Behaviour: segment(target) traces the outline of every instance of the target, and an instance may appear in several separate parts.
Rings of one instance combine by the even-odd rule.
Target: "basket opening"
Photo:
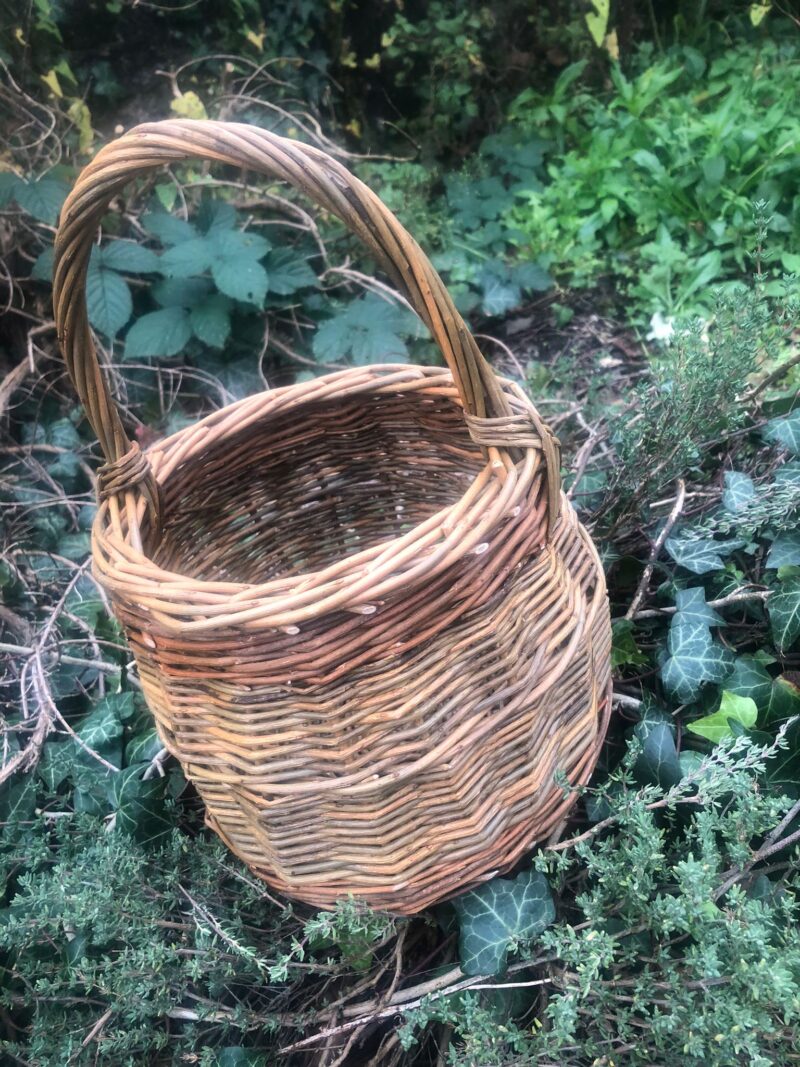
[[[459,406],[450,398],[416,392],[385,395],[369,394],[307,404],[244,428],[191,455],[164,483],[164,532],[153,561],[166,569],[201,579],[256,583],[318,570],[368,547],[394,539],[438,511],[458,501],[482,467],[483,459],[470,439]]]

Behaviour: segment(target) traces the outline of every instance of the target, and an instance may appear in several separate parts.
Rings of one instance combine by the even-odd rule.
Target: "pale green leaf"
[[[768,553],[765,565],[768,569],[777,569],[786,566],[795,566],[800,565],[800,531],[780,532],[775,538]]]
[[[161,241],[165,245],[173,245],[186,242],[198,236],[197,231],[189,222],[167,213],[158,211],[149,213],[143,216],[142,223],[146,230]]]
[[[18,204],[22,209],[39,221],[53,226],[57,221],[60,210],[69,190],[69,186],[64,182],[58,179],[45,177],[35,181],[18,183],[15,190],[15,197]]]
[[[103,247],[100,252],[102,266],[123,272],[132,273],[152,273],[160,271],[160,261],[158,256],[151,250],[133,241],[121,240],[115,240]]]
[[[738,695],[726,690],[722,694],[720,709],[716,712],[688,724],[686,729],[715,743],[734,734],[731,722],[738,723],[747,730],[755,726],[758,712],[757,706],[753,698]]]
[[[132,313],[133,307],[130,289],[124,279],[114,271],[97,265],[96,259],[91,259],[86,278],[86,297],[89,320],[94,327],[112,339],[128,322]]]
[[[724,569],[723,554],[727,555],[736,548],[741,546],[742,542],[734,541],[716,541],[709,539],[694,539],[675,537],[666,539],[665,546],[668,553],[676,563],[695,574],[703,574]]]
[[[690,620],[683,622],[677,614],[673,619],[669,632],[667,649],[669,654],[661,668],[662,679],[668,692],[681,703],[689,703],[696,697],[702,684],[709,682],[721,682],[733,667],[733,655],[720,644],[714,641],[706,623]]]
[[[765,709],[769,706],[772,694],[773,680],[771,676],[760,662],[752,656],[741,656],[736,659],[732,671],[723,681],[723,688],[737,696],[753,698],[759,710]]]
[[[301,289],[316,286],[318,282],[317,276],[308,263],[307,259],[298,255],[290,249],[281,248],[270,251],[265,260],[265,265],[269,278],[269,291],[280,296],[290,295]]]
[[[729,471],[724,474],[725,488],[722,497],[722,505],[728,512],[735,513],[739,511],[755,498],[756,492],[753,480],[746,474],[734,471]]]
[[[160,257],[160,269],[168,278],[191,278],[203,273],[211,266],[214,256],[214,252],[211,244],[204,236],[195,238],[176,244],[166,250]]]
[[[149,356],[163,357],[175,355],[183,349],[192,335],[189,313],[181,307],[167,307],[145,315],[135,321],[127,334],[125,345],[125,360],[131,360]]]
[[[190,314],[191,324],[195,336],[209,346],[217,348],[223,348],[230,334],[231,329],[230,312],[230,301],[227,297],[217,294],[193,308]]]
[[[552,923],[555,917],[555,909],[549,884],[541,872],[525,871],[513,879],[496,878],[454,900],[460,928],[459,951],[462,971],[468,975],[497,975],[505,970],[509,949],[519,941],[530,940]]]
[[[262,307],[269,285],[268,275],[263,266],[254,259],[231,257],[216,258],[211,265],[212,276],[220,292],[238,301]]]
[[[721,624],[723,620],[721,616],[706,603],[705,592],[702,586],[678,590],[676,594],[676,606],[681,622],[699,622],[708,626]]]
[[[768,613],[770,621],[772,634],[778,649],[781,653],[787,653],[800,635],[800,578],[793,577],[779,583],[773,590],[767,602]]]
[[[767,440],[778,445],[796,455],[800,455],[800,408],[798,410],[787,416],[770,420],[764,428],[764,435]]]

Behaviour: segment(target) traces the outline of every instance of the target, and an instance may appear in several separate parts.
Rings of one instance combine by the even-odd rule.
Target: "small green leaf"
[[[463,972],[468,975],[497,975],[505,970],[509,949],[518,941],[532,939],[552,923],[555,917],[555,909],[549,884],[541,872],[525,871],[512,880],[496,878],[452,901],[460,921],[459,953]]]
[[[0,208],[4,207],[12,200],[16,199],[16,195],[20,187],[25,184],[24,180],[19,177],[11,171],[0,171]]]
[[[741,656],[736,659],[732,671],[723,681],[723,688],[737,696],[752,698],[760,711],[766,709],[770,703],[773,685],[773,679],[762,664],[752,656]]]
[[[778,533],[771,546],[765,564],[767,569],[778,569],[785,566],[795,566],[800,565],[800,531]]]
[[[709,626],[722,624],[723,620],[719,614],[705,602],[705,590],[701,586],[678,590],[676,594],[676,606],[681,622],[699,622]]]
[[[36,219],[49,225],[55,225],[62,205],[69,191],[69,186],[64,182],[57,179],[44,177],[36,181],[18,183],[15,193],[16,201],[21,208]]]
[[[183,349],[192,335],[189,313],[181,307],[167,307],[158,311],[147,314],[136,320],[131,327],[127,335],[125,345],[125,360],[131,360],[142,357],[159,356],[163,357],[175,355]]]
[[[165,805],[166,780],[158,777],[142,780],[142,765],[138,764],[122,771],[112,778],[111,802],[116,812],[115,829],[143,842],[154,840],[171,830],[171,825]]]
[[[769,441],[778,445],[796,455],[800,455],[800,409],[787,416],[771,420],[766,425],[764,429],[764,437]]]
[[[735,513],[739,511],[755,498],[756,492],[753,480],[746,474],[734,471],[729,471],[724,474],[725,488],[722,497],[722,503],[725,510],[731,513]]]
[[[164,747],[154,727],[136,736],[129,741],[125,750],[125,765],[131,765],[136,763],[145,762],[149,763]]]
[[[211,282],[204,278],[190,278],[182,279],[174,278],[161,281],[152,286],[151,292],[155,300],[163,307],[179,307],[192,308],[198,305],[212,293],[213,288]]]
[[[733,654],[714,640],[707,625],[696,621],[682,621],[677,614],[673,619],[669,632],[667,649],[669,654],[661,668],[661,675],[666,689],[675,698],[686,704],[695,699],[703,683],[710,682],[720,683],[729,673],[733,665]]]
[[[317,286],[318,280],[317,276],[308,263],[307,259],[298,255],[290,249],[280,248],[269,252],[264,263],[269,279],[269,292],[281,296],[290,295],[301,289]]]
[[[618,619],[612,625],[612,639],[611,660],[613,669],[625,665],[642,665],[648,663],[648,657],[640,651],[633,635],[634,623],[629,619]]]
[[[124,240],[114,240],[101,249],[100,254],[102,266],[118,271],[130,273],[154,273],[160,271],[160,259],[153,251],[135,242]]]
[[[196,229],[186,221],[164,212],[150,212],[142,217],[142,224],[147,231],[158,239],[165,245],[173,245],[186,242],[198,236]]]
[[[215,259],[211,266],[212,276],[220,292],[238,301],[262,307],[269,285],[268,275],[263,266],[255,260],[245,258],[239,259],[233,256]]]
[[[331,319],[319,326],[312,342],[312,346],[315,356],[323,362],[338,361],[349,358],[358,366],[372,362],[391,362],[407,358],[408,354],[405,342],[401,336],[419,332],[419,322],[411,312],[372,294],[368,294],[354,302]]]
[[[780,653],[786,653],[800,636],[800,578],[794,577],[781,582],[774,588],[767,602],[768,613],[771,625],[772,636]]]
[[[54,250],[53,246],[48,246],[39,256],[35,262],[31,272],[31,278],[40,281],[51,283],[53,274],[54,264]]]
[[[219,349],[223,348],[231,332],[230,309],[231,304],[229,298],[222,295],[217,294],[192,309],[190,315],[191,325],[195,335],[206,344]]]
[[[202,274],[211,266],[214,253],[211,243],[204,237],[195,238],[176,244],[166,250],[160,257],[160,269],[168,278],[190,278]]]
[[[727,737],[734,736],[734,731],[730,722],[741,724],[744,729],[751,729],[756,723],[758,711],[755,701],[749,697],[739,696],[727,690],[722,693],[720,709],[716,712],[688,724],[686,729],[716,743]]]
[[[634,728],[633,735],[640,743],[641,749],[634,768],[637,779],[646,784],[657,784],[666,790],[676,784],[682,776],[674,735],[675,729],[670,716],[664,713],[657,718],[651,715],[642,719]]]
[[[97,265],[94,259],[90,263],[86,278],[86,296],[89,319],[92,325],[111,339],[127,324],[132,313],[133,307],[130,289],[124,279],[114,271]]]
[[[765,718],[765,724],[771,725],[779,723],[800,714],[800,688],[796,674],[791,676],[787,675],[782,675],[774,680],[771,691],[769,704]]]
[[[665,546],[668,553],[677,564],[698,575],[724,569],[723,553],[727,555],[737,547],[741,547],[742,542],[736,541],[716,541],[709,539],[692,539],[675,537],[666,539]]]
[[[250,231],[224,229],[213,229],[209,232],[208,241],[212,251],[213,257],[240,263],[244,260],[255,262],[263,258],[271,250],[271,244],[268,240],[257,234]]]

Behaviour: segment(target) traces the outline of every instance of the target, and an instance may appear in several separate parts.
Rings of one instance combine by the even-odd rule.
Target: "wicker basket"
[[[349,892],[379,908],[409,914],[508,868],[561,821],[573,798],[557,781],[557,769],[575,783],[587,781],[598,755],[610,706],[610,624],[603,575],[595,548],[561,492],[558,444],[519,387],[494,375],[425,255],[378,198],[337,162],[311,147],[241,124],[177,120],[142,125],[104,148],[83,172],[63,209],[56,245],[54,300],[59,339],[72,378],[107,460],[99,475],[100,505],[93,532],[94,565],[128,637],[162,742],[179,760],[205,802],[208,823],[257,875],[288,895],[326,908]],[[430,329],[449,369],[392,364],[355,368],[254,396],[217,412],[143,453],[128,438],[101,371],[87,320],[84,281],[95,232],[110,201],[130,179],[190,157],[219,161],[288,181],[357,234]]]

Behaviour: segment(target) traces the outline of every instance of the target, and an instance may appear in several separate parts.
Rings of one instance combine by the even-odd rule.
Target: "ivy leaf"
[[[112,339],[129,321],[133,308],[131,293],[126,281],[113,270],[97,265],[96,258],[90,261],[86,279],[86,296],[89,319],[93,326]]]
[[[724,569],[723,552],[726,556],[744,543],[740,541],[716,541],[709,539],[692,539],[675,537],[666,539],[665,546],[668,553],[677,564],[698,575]]]
[[[611,660],[613,668],[625,665],[645,665],[648,661],[648,657],[638,648],[633,633],[634,625],[631,619],[618,619],[612,625],[612,637]]]
[[[693,587],[691,588],[678,590],[676,594],[676,604],[677,612],[681,617],[681,621],[702,623],[708,626],[720,624],[724,621],[720,615],[706,603],[704,587]]]
[[[758,710],[755,702],[751,697],[740,696],[726,690],[722,694],[720,709],[716,712],[688,724],[687,730],[704,737],[714,743],[719,743],[722,739],[735,735],[731,723],[738,723],[745,729],[750,729],[756,725]]]
[[[118,271],[130,273],[155,273],[161,270],[159,257],[151,250],[133,241],[119,240],[114,240],[99,251],[102,266]]]
[[[197,231],[189,222],[167,213],[160,212],[151,212],[143,216],[142,223],[145,229],[165,245],[173,245],[188,241],[198,236]]]
[[[764,435],[765,439],[778,445],[796,455],[800,455],[800,408],[788,416],[771,420],[764,427]]]
[[[729,471],[724,474],[725,489],[722,495],[722,503],[725,510],[731,513],[735,513],[739,511],[755,498],[756,492],[753,480],[746,474],[734,471]]]
[[[308,263],[307,259],[300,256],[290,249],[281,248],[270,251],[266,257],[265,264],[269,279],[269,291],[280,296],[290,295],[301,289],[316,286],[318,281],[317,276]]]
[[[667,691],[682,703],[689,703],[696,697],[702,684],[706,682],[721,682],[730,672],[733,662],[733,655],[713,639],[707,625],[696,621],[681,621],[677,615],[673,618],[668,637],[668,656],[661,668],[661,676]]]
[[[769,705],[771,700],[773,684],[773,679],[762,664],[752,656],[741,656],[736,659],[732,671],[722,683],[725,690],[737,696],[752,698],[760,711],[766,709]]]
[[[36,181],[24,182],[20,181],[15,190],[15,198],[20,208],[38,220],[49,225],[55,225],[62,205],[69,191],[69,186],[64,182],[58,179],[45,177]]]
[[[111,803],[116,812],[115,829],[142,842],[151,841],[169,832],[171,828],[165,803],[166,779],[156,777],[142,781],[142,768],[140,764],[126,769],[113,777],[111,793]]]
[[[125,750],[125,761],[127,765],[144,762],[148,763],[162,750],[163,746],[155,728],[151,728],[143,733],[136,736],[129,741]]]
[[[766,724],[770,725],[783,722],[790,718],[800,714],[800,688],[798,684],[796,674],[790,675],[786,674],[779,677],[773,681],[769,704],[765,718]]]
[[[508,951],[517,941],[531,939],[552,923],[555,917],[555,909],[548,881],[539,871],[525,871],[512,880],[497,878],[455,899],[453,903],[459,919],[460,930],[459,951],[462,971],[467,975],[494,975],[502,973],[506,967]]]
[[[126,338],[124,359],[131,360],[141,357],[159,356],[163,357],[177,354],[184,348],[192,334],[189,312],[180,307],[168,307],[147,314],[136,320],[129,330]]]
[[[793,460],[783,463],[776,471],[774,477],[774,483],[787,483],[800,486],[800,460]]]
[[[795,566],[800,565],[800,531],[791,531],[778,534],[772,544],[768,553],[765,565],[767,569],[778,569],[785,566]]]
[[[657,784],[666,790],[679,782],[682,776],[674,735],[675,729],[670,716],[662,710],[651,709],[641,721],[634,726],[633,735],[640,742],[641,750],[635,765],[634,771],[638,779],[646,784]]]
[[[219,349],[223,348],[231,332],[230,309],[231,303],[228,297],[217,294],[192,309],[190,315],[191,326],[195,336],[209,346]]]
[[[787,652],[800,635],[800,578],[794,577],[785,580],[775,587],[766,604],[771,625],[772,636],[780,653]]]

